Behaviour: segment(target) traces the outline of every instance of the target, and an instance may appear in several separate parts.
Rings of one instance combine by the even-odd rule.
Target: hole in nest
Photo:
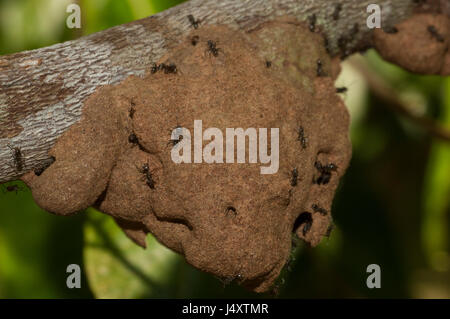
[[[52,165],[55,161],[56,160],[54,156],[51,156],[49,159],[45,160],[43,164],[41,166],[34,170],[35,175],[38,176],[42,175],[43,172]]]
[[[297,218],[294,223],[293,229],[293,233],[298,234],[299,229],[303,226],[303,230],[302,231],[304,237],[311,227],[313,221],[312,218],[311,213],[307,212],[302,212]]]
[[[227,206],[226,211],[227,214],[230,213],[234,215],[237,215],[237,211],[235,207],[231,206]]]
[[[128,138],[128,142],[134,144],[138,144],[139,142],[138,138],[137,137],[134,133],[131,133]]]

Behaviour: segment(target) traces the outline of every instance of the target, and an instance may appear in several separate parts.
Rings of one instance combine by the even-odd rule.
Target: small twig
[[[450,130],[444,127],[440,126],[440,124],[428,117],[414,114],[405,104],[401,99],[395,90],[388,86],[383,79],[372,70],[370,68],[367,64],[362,62],[363,61],[351,60],[351,65],[357,69],[366,80],[371,91],[377,97],[386,102],[382,105],[404,116],[423,129],[431,136],[450,142]]]

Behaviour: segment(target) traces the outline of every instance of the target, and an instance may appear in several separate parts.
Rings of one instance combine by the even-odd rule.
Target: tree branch
[[[372,93],[380,99],[388,103],[380,104],[402,115],[421,128],[433,137],[441,139],[447,142],[450,142],[450,130],[440,125],[440,124],[429,117],[415,114],[411,111],[395,90],[387,85],[382,78],[371,70],[367,64],[361,61],[353,60],[350,64],[365,78]]]
[[[152,62],[156,61],[172,48],[180,43],[193,28],[187,17],[190,13],[201,21],[200,25],[224,24],[238,30],[249,31],[277,17],[288,15],[296,17],[300,21],[307,22],[312,15],[316,15],[316,30],[322,32],[328,40],[330,53],[336,56],[342,49],[338,39],[344,37],[349,41],[346,46],[346,54],[370,46],[371,32],[366,26],[366,7],[373,1],[349,0],[336,1],[322,0],[310,1],[288,0],[254,0],[250,1],[232,0],[192,0],[148,18],[111,28],[79,39],[31,51],[27,51],[0,57],[0,182],[16,179],[31,169],[39,168],[48,158],[47,152],[62,133],[80,119],[83,102],[98,86],[117,83],[130,75],[142,76],[150,67]],[[383,9],[382,18],[383,26],[391,26],[410,16],[416,5],[412,0],[381,0],[377,2]],[[22,157],[20,170],[14,155],[18,148]],[[333,14],[339,2],[342,6],[337,20]],[[359,26],[355,34],[355,23]]]

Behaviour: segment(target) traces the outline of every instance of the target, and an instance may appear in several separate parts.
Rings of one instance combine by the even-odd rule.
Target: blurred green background
[[[421,128],[390,110],[389,104],[373,93],[365,78],[351,60],[344,64],[337,86],[347,85],[349,91],[342,95],[352,115],[351,135],[353,146],[353,158],[334,201],[333,216],[336,227],[330,238],[314,249],[301,244],[295,252],[295,259],[290,269],[284,270],[279,280],[279,298],[381,297],[386,298],[450,298],[449,216],[450,208],[450,144],[430,136]],[[203,273],[186,264],[184,259],[157,243],[151,235],[147,238],[148,250],[139,248],[126,238],[111,219],[91,209],[73,217],[58,217],[45,212],[35,204],[25,185],[15,182],[0,186],[0,298],[54,298],[229,297],[268,297],[272,295],[257,295],[233,284],[225,287],[218,279]],[[183,1],[153,0],[87,0],[75,1],[53,0],[2,0],[0,4],[0,55],[51,45],[154,14]],[[429,116],[450,130],[450,77],[413,75],[381,60],[373,50],[358,60],[369,68],[397,93],[413,113]],[[66,5],[77,2],[82,8],[82,30],[68,29],[65,25]],[[82,289],[66,288],[66,266],[75,263],[81,265],[83,272]],[[366,288],[366,266],[374,263],[382,266],[381,289]],[[6,185],[21,184],[19,192],[6,192]]]

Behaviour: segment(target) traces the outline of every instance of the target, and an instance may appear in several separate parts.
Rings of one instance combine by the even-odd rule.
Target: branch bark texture
[[[221,0],[192,0],[148,18],[111,28],[79,39],[35,50],[0,56],[0,183],[18,178],[29,170],[38,168],[50,157],[46,154],[59,136],[80,119],[83,102],[100,86],[118,83],[130,75],[141,76],[150,69],[152,63],[157,61],[172,48],[181,42],[194,27],[186,16],[191,14],[200,21],[200,28],[204,25],[227,25],[237,30],[250,31],[275,18],[288,15],[308,24],[315,20],[314,32],[322,32],[328,41],[331,55],[338,55],[342,50],[338,40],[343,37],[348,38],[347,49],[352,52],[370,46],[372,30],[366,28],[367,6],[374,1],[348,0],[337,1],[321,0]],[[410,0],[380,0],[383,26],[391,26],[409,17],[418,4]],[[17,150],[20,150],[20,165],[18,165]]]

